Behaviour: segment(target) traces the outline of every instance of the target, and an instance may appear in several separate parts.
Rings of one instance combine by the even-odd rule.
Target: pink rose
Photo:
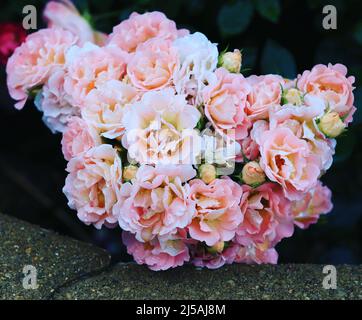
[[[174,90],[170,88],[166,88],[159,91],[151,91],[147,92],[143,95],[141,100],[133,104],[125,113],[123,119],[125,130],[125,134],[122,142],[124,147],[128,150],[128,156],[141,164],[195,164],[201,151],[201,138],[198,131],[194,129],[199,121],[201,115],[197,108],[188,104],[184,95],[175,95]]]
[[[84,152],[88,151],[88,150],[101,144],[101,140],[96,131],[85,122],[82,118],[76,117],[72,117],[69,121],[67,126],[64,131],[61,143],[62,145],[62,151],[65,159],[68,161],[72,158],[79,155]]]
[[[114,47],[100,47],[88,42],[81,48],[77,46],[73,46],[67,53],[66,58],[66,63],[67,73],[65,78],[64,87],[65,91],[69,95],[71,104],[79,107],[83,107],[85,102],[86,96],[93,90],[109,80],[122,80],[122,79],[126,72],[126,66],[127,56],[121,51]]]
[[[319,180],[316,187],[309,191],[301,201],[297,201],[293,202],[293,212],[296,225],[301,228],[304,229],[308,228],[311,224],[315,224],[318,220],[320,215],[329,213],[332,209],[333,205],[331,201],[332,194],[329,188],[325,186],[324,187]]]
[[[22,27],[21,23],[3,22],[0,25],[0,65],[6,65],[8,58],[13,54],[14,50],[24,42],[27,36],[26,30]]]
[[[116,192],[121,187],[122,169],[121,161],[113,147],[109,145],[103,144],[88,151],[70,160],[67,167],[68,174],[63,191],[68,199],[68,204],[70,208],[77,210],[77,214],[79,219],[88,225],[93,224],[97,229],[101,228],[103,224],[109,227],[115,226],[117,222],[117,217],[113,215],[113,206],[117,200]]]
[[[78,37],[77,44],[82,45],[86,42],[95,42],[94,34],[92,29],[88,22],[81,16],[76,8],[71,1],[67,0],[60,0],[58,1],[52,1],[48,2],[44,10],[43,15],[49,27],[59,27],[69,31],[73,34]]]
[[[195,214],[195,207],[193,202],[189,198],[189,185],[185,183],[196,175],[196,171],[190,166],[176,165],[154,167],[147,165],[143,165],[137,170],[136,178],[132,180],[132,183],[127,182],[122,186],[117,204],[114,208],[115,215],[119,217],[119,224],[122,229],[135,234],[137,241],[146,242],[151,240],[158,236],[172,235],[176,233],[178,228],[184,228],[190,223]]]
[[[109,39],[109,44],[114,44],[126,52],[131,53],[135,51],[139,45],[154,37],[170,40],[174,40],[179,36],[188,34],[188,30],[177,30],[175,22],[169,19],[161,12],[153,11],[155,12],[148,12],[143,14],[139,14],[135,12],[131,14],[129,18],[123,21],[118,25],[114,27]]]
[[[270,129],[272,130],[279,127],[285,127],[290,129],[297,137],[306,140],[317,161],[319,162],[319,167],[321,171],[326,171],[332,164],[335,145],[335,141],[331,139],[326,139],[324,135],[318,130],[316,123],[316,119],[324,114],[324,101],[308,94],[305,95],[303,104],[297,107],[293,105],[289,104],[281,106],[273,106],[270,110]]]
[[[240,140],[246,137],[251,124],[250,121],[245,113],[246,99],[251,87],[243,76],[240,74],[229,73],[225,68],[220,68],[215,71],[216,79],[214,82],[205,87],[203,94],[205,105],[205,115],[213,125],[220,133],[234,136],[236,140]]]
[[[272,183],[265,183],[255,189],[243,184],[243,190],[246,195],[246,200],[242,205],[242,209],[244,213],[244,220],[237,230],[236,241],[242,245],[247,246],[251,244],[268,248],[273,247],[282,239],[286,237],[290,237],[293,233],[294,227],[294,222],[291,213],[291,204],[289,200],[285,198],[282,188],[278,184]]]
[[[80,112],[79,108],[71,105],[67,95],[64,90],[64,82],[65,70],[60,68],[51,74],[49,78],[41,90],[36,97],[34,102],[38,109],[43,112],[43,120],[53,133],[58,132],[62,132],[64,131],[69,120],[74,116],[80,116]]]
[[[122,238],[125,245],[126,245],[128,254],[132,255],[138,264],[146,264],[150,269],[154,271],[165,270],[179,266],[182,266],[185,262],[189,261],[189,254],[187,246],[185,245],[179,240],[175,242],[174,240],[170,240],[169,242],[174,248],[177,244],[177,249],[173,248],[171,254],[167,248],[162,248],[162,244],[160,244],[160,241],[156,238],[148,242],[141,242],[136,239],[135,236],[128,232],[123,231],[122,234]]]
[[[170,85],[172,81],[174,73],[178,64],[178,57],[176,49],[172,47],[170,41],[159,38],[154,38],[138,46],[137,50],[130,60],[127,69],[127,73],[132,84],[140,90],[145,91],[160,89]]]
[[[293,200],[300,199],[303,194],[316,185],[320,173],[319,160],[311,151],[310,147],[306,141],[297,137],[290,128],[284,127],[278,127],[274,129],[266,131],[259,137],[260,152],[261,156],[260,164],[268,178],[272,181],[277,182],[281,185],[288,199]]]
[[[210,184],[206,184],[201,180],[197,179],[190,181],[191,190],[190,193],[190,198],[195,202],[197,213],[188,227],[190,235],[193,239],[206,242],[207,246],[212,246],[221,241],[229,241],[234,237],[238,226],[243,220],[243,216],[239,205],[242,194],[242,190],[240,186],[229,178],[225,177],[226,178],[213,180]]]
[[[252,120],[267,119],[270,107],[281,104],[282,87],[285,83],[284,79],[277,75],[271,75],[259,76],[253,75],[247,78],[248,83],[251,85],[252,89],[247,98],[248,103],[246,107],[246,112]]]
[[[241,139],[241,144],[240,142],[242,152],[242,156],[239,156],[237,159],[238,162],[242,162],[245,160],[244,157],[248,160],[254,160],[258,158],[260,154],[259,151],[259,145],[249,136],[242,140]]]
[[[354,101],[353,90],[354,89],[353,84],[356,79],[352,76],[347,77],[347,68],[341,64],[334,64],[336,65],[328,64],[328,66],[319,64],[313,67],[312,71],[304,71],[304,73],[298,77],[298,81],[297,84],[299,89],[305,92],[323,99],[325,102],[325,106],[330,108],[331,111],[336,111],[342,117],[346,117],[345,121],[348,123],[352,120],[352,116],[356,109],[353,105]]]
[[[10,95],[14,99],[18,101],[14,106],[18,109],[22,109],[24,106],[31,90],[45,83],[51,74],[56,68],[63,67],[65,60],[65,55],[68,49],[76,42],[77,38],[71,33],[65,30],[59,28],[41,29],[29,35],[24,43],[16,49],[14,53],[9,59],[6,67],[7,77],[7,83]]]
[[[277,264],[278,258],[278,254],[274,247],[265,247],[262,245],[248,244],[250,245],[240,245],[239,247],[234,261],[237,263],[255,264]]]
[[[206,267],[210,269],[216,269],[221,267],[226,264],[232,264],[235,260],[237,256],[240,247],[241,246],[231,241],[224,250],[220,253],[215,253],[217,254],[211,253],[206,251],[204,247],[198,244],[191,246],[192,262],[195,266],[200,267]]]
[[[110,80],[100,85],[96,89],[92,90],[85,98],[85,106],[82,110],[82,116],[85,121],[97,130],[99,134],[107,138],[112,139],[122,137],[124,131],[123,116],[128,106],[137,100],[138,96],[135,88],[129,84],[118,80]]]

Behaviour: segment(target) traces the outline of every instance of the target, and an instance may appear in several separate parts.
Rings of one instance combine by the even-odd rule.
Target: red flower
[[[4,65],[7,63],[7,59],[11,56],[15,49],[17,47],[24,41],[27,35],[21,24],[8,22],[9,23],[0,23],[0,63]]]

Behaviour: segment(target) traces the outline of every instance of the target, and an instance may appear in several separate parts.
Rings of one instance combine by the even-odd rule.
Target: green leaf
[[[240,0],[230,4],[225,4],[221,9],[218,16],[217,21],[219,29],[222,35],[227,37],[232,36],[239,34],[245,30],[248,26],[251,21],[253,14],[253,6],[250,0]]]
[[[295,60],[292,54],[285,48],[280,45],[274,41],[269,39],[266,44],[261,58],[261,69],[262,73],[267,74],[269,73],[278,74],[288,78],[295,78],[297,71]]]
[[[281,8],[280,1],[278,0],[256,0],[255,2],[256,8],[259,14],[266,19],[274,23],[278,22],[281,12]]]

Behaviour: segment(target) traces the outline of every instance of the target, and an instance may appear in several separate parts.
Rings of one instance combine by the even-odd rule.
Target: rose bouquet
[[[332,164],[337,137],[346,129],[354,114],[353,77],[347,77],[347,69],[342,65],[318,65],[294,79],[287,79],[273,74],[245,77],[240,73],[242,58],[240,51],[222,52],[201,33],[176,28],[175,23],[159,12],[135,13],[115,27],[109,36],[93,31],[69,1],[49,2],[44,13],[49,27],[30,34],[8,61],[7,68],[9,93],[17,102],[14,107],[21,109],[29,97],[34,97],[36,106],[42,111],[44,121],[51,131],[63,133],[62,149],[68,164],[64,192],[80,220],[99,229],[103,227],[120,227],[127,250],[139,264],[145,264],[153,270],[163,270],[190,262],[197,266],[215,268],[232,263],[276,263],[278,256],[274,246],[284,238],[292,236],[295,226],[304,229],[317,221],[319,216],[332,210],[331,191],[318,180]]]

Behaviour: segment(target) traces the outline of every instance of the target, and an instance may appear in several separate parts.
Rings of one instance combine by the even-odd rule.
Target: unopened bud
[[[204,164],[199,167],[199,175],[202,180],[207,184],[211,183],[212,181],[216,179],[216,167],[210,164]]]
[[[336,112],[329,112],[322,116],[318,125],[320,129],[326,136],[330,138],[334,138],[338,136],[343,132],[346,127],[346,126],[341,119],[338,113]]]
[[[213,254],[220,253],[224,250],[225,243],[223,242],[225,241],[220,241],[218,242],[214,245],[210,247],[207,248],[207,250],[208,252]]]
[[[243,182],[249,185],[258,185],[263,183],[266,179],[265,174],[259,163],[255,161],[250,161],[252,162],[249,162],[243,167],[242,172],[242,178]]]
[[[123,170],[123,178],[125,181],[129,181],[135,178],[138,168],[139,167],[132,165],[128,165],[130,166],[126,166]]]
[[[233,73],[239,73],[240,71],[241,66],[242,62],[242,56],[240,50],[236,49],[232,52],[227,52],[221,55],[220,58],[220,66],[223,67],[229,71]]]

